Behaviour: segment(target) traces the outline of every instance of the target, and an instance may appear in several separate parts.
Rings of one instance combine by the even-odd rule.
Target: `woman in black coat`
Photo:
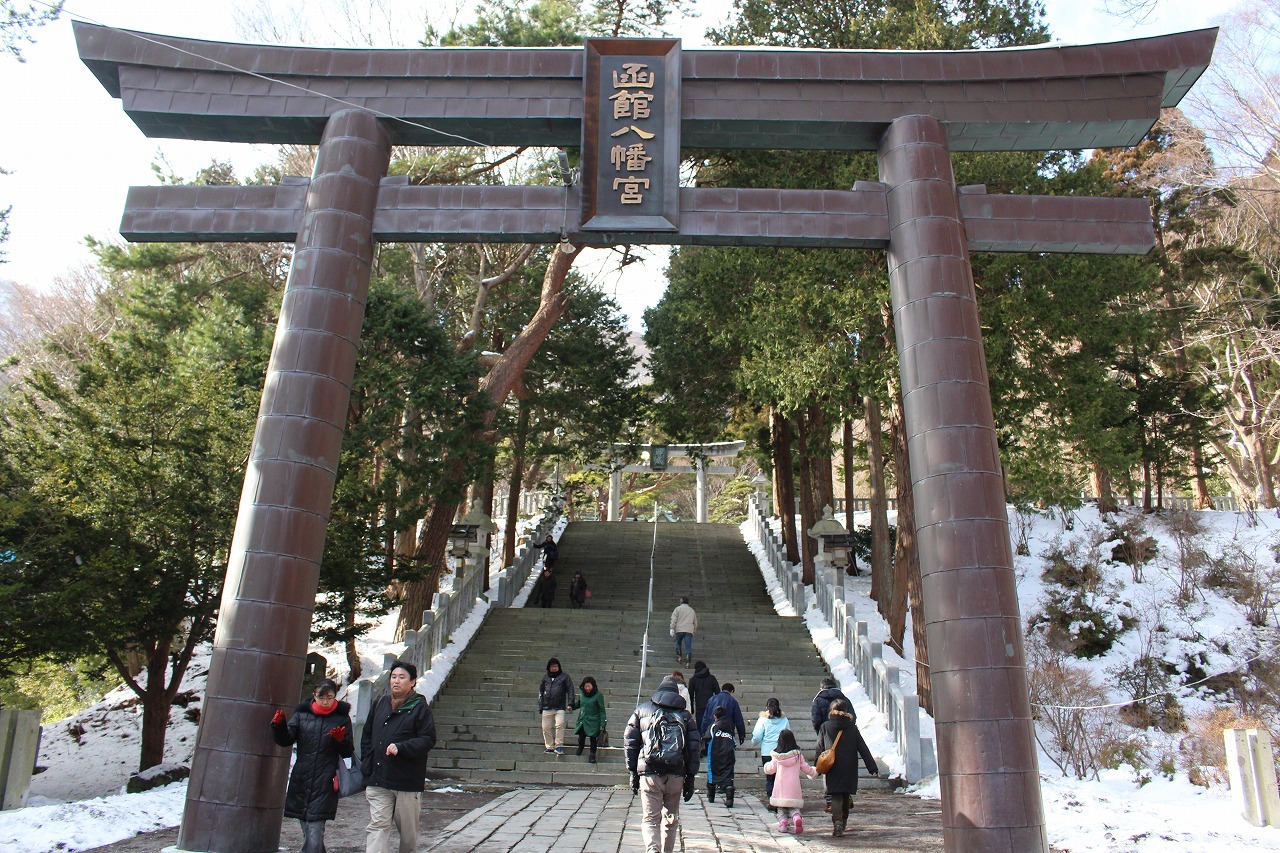
[[[825,790],[830,797],[834,836],[839,837],[844,834],[851,802],[851,796],[856,794],[858,786],[858,761],[861,756],[870,775],[878,777],[878,767],[856,724],[848,701],[836,698],[831,704],[827,721],[818,730],[817,755],[834,745],[836,758],[834,766],[825,776]],[[837,735],[840,739],[836,745]]]
[[[336,700],[337,684],[326,678],[315,689],[312,701],[298,705],[292,718],[286,724],[284,710],[276,710],[271,723],[274,739],[281,747],[297,746],[297,757],[292,769],[286,795],[285,816],[297,819],[301,825],[303,837],[302,853],[324,853],[325,822],[336,817],[338,797],[334,782],[339,759],[354,755],[349,703]]]

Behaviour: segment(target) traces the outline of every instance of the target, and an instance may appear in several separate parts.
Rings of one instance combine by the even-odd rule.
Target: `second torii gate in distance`
[[[384,241],[478,241],[838,247],[886,250],[917,520],[925,627],[930,649],[945,847],[975,853],[1047,851],[1047,843],[1002,477],[969,253],[973,251],[1145,253],[1155,244],[1149,207],[1143,199],[1005,196],[955,186],[950,152],[1108,147],[1137,145],[1165,108],[1175,106],[1211,61],[1216,29],[1114,43],[946,52],[714,49],[683,52],[675,39],[589,39],[585,48],[342,50],[228,44],[134,33],[75,23],[81,58],[142,130],[151,136],[319,146],[314,176],[276,187],[147,187],[131,189],[120,231],[130,240],[296,242],[234,534],[178,848],[189,851],[268,853],[278,847],[288,760],[272,742],[262,721],[298,697],[374,246]],[[683,148],[876,150],[881,178],[846,191],[680,187],[679,164]],[[584,182],[574,187],[416,186],[386,176],[392,144],[581,147]]]
[[[707,476],[712,474],[733,476],[737,474],[737,467],[730,465],[714,465],[706,463],[708,459],[735,458],[745,446],[744,441],[697,444],[674,444],[662,445],[667,459],[684,458],[693,458],[693,465],[654,467],[651,459],[649,464],[636,464],[616,465],[611,469],[607,515],[607,521],[619,521],[621,508],[621,474],[625,472],[634,473],[649,473],[660,470],[668,473],[697,475],[695,519],[697,523],[708,523]],[[614,444],[613,449],[615,460],[629,450],[629,446]]]

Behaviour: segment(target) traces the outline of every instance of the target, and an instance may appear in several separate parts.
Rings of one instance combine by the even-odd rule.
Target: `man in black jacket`
[[[366,721],[361,741],[362,769],[368,784],[366,793],[370,808],[367,847],[368,853],[390,853],[391,829],[393,822],[399,834],[399,853],[412,853],[417,847],[421,794],[424,789],[427,758],[437,739],[433,715],[424,697],[416,692],[417,670],[412,663],[397,661],[390,667],[389,694],[374,702]]]
[[[674,678],[667,676],[650,700],[640,705],[628,720],[624,734],[624,750],[633,790],[639,792],[644,799],[642,831],[646,853],[672,853],[676,841],[681,797],[686,801],[692,798],[698,761],[701,750],[701,740],[698,727],[677,690]],[[650,720],[659,715],[683,728],[684,748],[681,763],[675,766],[651,766],[648,757],[654,752],[650,747],[656,729],[661,733],[663,726],[658,724],[651,726]]]

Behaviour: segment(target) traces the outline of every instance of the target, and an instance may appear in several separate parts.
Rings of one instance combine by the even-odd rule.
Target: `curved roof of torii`
[[[1217,30],[1212,28],[1163,36],[1089,45],[1056,45],[973,51],[837,51],[760,48],[691,50],[682,52],[681,138],[683,147],[873,150],[888,122],[902,115],[931,114],[947,124],[951,150],[1031,150],[1124,146],[1138,143],[1166,107],[1175,106],[1209,65]],[[395,144],[578,146],[581,142],[584,54],[583,48],[338,49],[234,44],[140,33],[75,22],[74,27],[81,58],[147,136],[266,143],[318,144],[327,115],[356,106],[397,120],[388,123]]]

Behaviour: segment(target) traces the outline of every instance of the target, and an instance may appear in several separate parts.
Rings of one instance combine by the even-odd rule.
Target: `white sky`
[[[148,139],[139,132],[77,57],[69,19],[74,16],[128,29],[215,40],[242,41],[234,22],[234,9],[256,4],[243,0],[203,0],[200,4],[176,3],[171,0],[69,0],[62,20],[35,32],[37,43],[24,47],[25,64],[0,55],[0,166],[13,174],[0,177],[0,207],[12,205],[10,240],[2,246],[8,262],[0,264],[0,277],[42,290],[58,275],[91,260],[82,238],[119,240],[117,229],[128,186],[156,183],[150,165],[162,156],[177,174],[188,177],[215,158],[232,160],[241,176],[273,157],[269,146]],[[1239,0],[1155,0],[1155,12],[1140,23],[1106,14],[1107,0],[1045,0],[1050,24],[1056,39],[1077,44],[1200,28],[1235,5]],[[636,331],[641,329],[641,312],[658,300],[664,286],[665,248],[655,247],[648,262],[629,266],[624,277],[611,270],[608,262],[585,259],[577,264],[619,301]],[[731,4],[730,0],[696,0],[701,16],[678,27],[687,47],[699,46],[705,28],[721,24]],[[385,0],[401,25],[399,42],[412,45],[422,30],[422,7],[445,5],[427,0]],[[265,5],[288,8],[299,4],[281,0],[259,0]]]

